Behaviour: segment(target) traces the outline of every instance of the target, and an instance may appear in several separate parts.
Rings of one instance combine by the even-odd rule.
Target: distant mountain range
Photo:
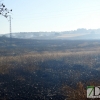
[[[71,31],[56,32],[26,32],[12,33],[12,37],[15,38],[30,39],[69,39],[73,40],[88,39],[100,39],[100,29],[87,29],[89,30],[82,28],[80,29],[79,29]],[[0,36],[6,37],[9,37],[11,35],[7,34],[4,34]]]

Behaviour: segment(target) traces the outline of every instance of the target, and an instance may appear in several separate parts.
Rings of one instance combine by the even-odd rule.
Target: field
[[[86,95],[86,87],[89,85],[100,85],[100,80],[99,82],[100,76],[100,40],[41,40],[21,39],[10,39],[5,37],[1,37],[0,40],[0,100],[63,100],[66,98],[70,100],[82,100],[87,100]]]

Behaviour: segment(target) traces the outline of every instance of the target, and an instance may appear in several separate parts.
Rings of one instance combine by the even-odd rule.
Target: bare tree
[[[7,9],[3,3],[0,3],[0,15],[1,15],[7,18],[9,13],[13,10],[11,9],[12,10]]]
[[[12,9],[10,10],[6,8],[4,4],[0,2],[0,15],[1,15],[7,18],[8,17],[9,17],[10,27],[10,39],[11,37],[11,15],[8,13],[12,12]]]

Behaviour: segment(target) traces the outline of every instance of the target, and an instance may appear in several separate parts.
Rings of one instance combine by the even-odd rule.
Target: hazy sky
[[[100,28],[100,0],[1,0],[5,5],[8,9],[13,9],[13,11],[11,15],[13,19],[12,20],[12,32],[26,32],[43,31],[59,31],[76,30],[77,28],[81,28],[94,29]],[[5,33],[9,33],[9,20],[2,16],[0,16],[0,34]]]

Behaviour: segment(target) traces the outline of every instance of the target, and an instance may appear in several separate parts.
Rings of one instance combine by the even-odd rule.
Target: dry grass
[[[20,66],[24,66],[28,64],[28,63],[31,64],[27,67],[31,68],[28,70],[34,70],[34,67],[38,65],[38,62],[43,62],[47,60],[62,60],[63,58],[64,62],[64,63],[69,64],[77,64],[84,65],[89,67],[93,67],[97,64],[95,63],[100,63],[98,62],[96,62],[95,58],[94,56],[98,57],[96,56],[100,55],[100,50],[99,50],[100,48],[97,48],[95,51],[94,49],[90,50],[80,49],[80,51],[78,50],[69,50],[62,52],[64,51],[57,51],[51,52],[45,51],[41,53],[35,52],[30,52],[14,56],[4,56],[6,57],[2,56],[0,58],[0,74],[1,72],[3,73],[8,71],[8,70],[17,66],[18,68],[17,64],[22,65]]]
[[[68,86],[63,86],[62,91],[63,91],[63,95],[67,97],[67,100],[87,100],[86,97],[86,90],[84,88],[82,83],[81,82],[77,84],[77,89],[74,89]]]
[[[98,86],[99,83],[93,82],[86,83],[89,85],[84,84],[80,82],[77,84],[77,88],[75,89],[72,88],[66,85],[62,87],[62,93],[65,97],[66,95],[66,100],[100,100],[100,98],[94,99],[89,99],[87,98],[87,94],[86,87],[89,86]]]

